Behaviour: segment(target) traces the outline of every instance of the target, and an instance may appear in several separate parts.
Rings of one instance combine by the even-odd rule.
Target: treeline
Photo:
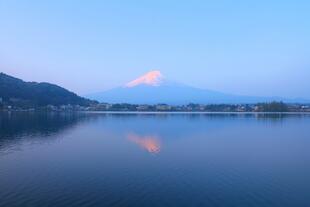
[[[257,104],[258,109],[257,109],[258,111],[267,112],[288,112],[289,110],[289,106],[282,102],[272,102],[270,103],[261,103]]]

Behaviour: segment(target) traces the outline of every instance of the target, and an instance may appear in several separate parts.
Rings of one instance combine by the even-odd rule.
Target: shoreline
[[[273,115],[271,114],[282,115],[310,115],[310,112],[232,112],[226,112],[216,111],[212,112],[202,111],[91,111],[75,110],[59,111],[29,110],[12,110],[8,111],[2,110],[4,111],[0,111],[0,113],[76,113],[103,114],[224,114],[222,115],[228,114],[245,115],[264,114],[268,114]]]
[[[310,115],[310,112],[196,112],[178,111],[180,112],[174,111],[167,111],[163,112],[155,111],[79,111],[85,113],[104,114],[301,114],[299,115],[305,114]]]

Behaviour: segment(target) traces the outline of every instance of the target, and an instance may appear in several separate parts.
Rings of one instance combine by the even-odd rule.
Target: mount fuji
[[[229,104],[246,103],[268,102],[272,101],[297,102],[306,102],[306,100],[298,99],[289,99],[278,97],[264,97],[244,96],[228,94],[216,91],[197,88],[180,83],[174,82],[167,79],[157,70],[149,72],[134,80],[129,82],[123,86],[101,92],[88,95],[85,97],[102,102],[111,103],[119,103],[142,104],[157,104],[162,103],[176,105],[192,103],[207,104],[220,104],[225,103]]]

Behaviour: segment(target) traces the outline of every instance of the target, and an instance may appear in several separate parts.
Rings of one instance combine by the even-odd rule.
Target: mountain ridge
[[[58,85],[45,82],[26,82],[21,79],[11,76],[1,72],[0,75],[0,96],[4,102],[9,102],[14,105],[15,104],[34,106],[56,105],[56,106],[69,104],[85,106],[90,105],[93,101],[79,96],[76,94]]]
[[[212,90],[196,88],[185,84],[171,81],[165,78],[160,71],[154,70],[156,71],[151,71],[127,83],[124,87],[120,86],[106,91],[86,95],[86,97],[102,102],[111,103],[149,104],[157,104],[161,103],[177,105],[192,103],[207,104],[220,104],[224,103],[231,104],[256,103],[261,102],[282,101],[290,103],[301,102],[301,103],[310,102],[309,100],[301,99],[292,99],[280,97],[265,97],[249,96],[229,94]]]

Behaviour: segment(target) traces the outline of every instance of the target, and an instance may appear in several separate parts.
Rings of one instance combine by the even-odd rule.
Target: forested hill
[[[6,102],[13,105],[28,106],[38,106],[55,105],[55,106],[71,104],[72,105],[77,105],[86,106],[90,105],[95,102],[88,99],[86,99],[77,95],[76,94],[61,87],[53,84],[42,82],[43,83],[31,82],[26,82],[22,80],[8,75],[0,72],[0,101],[2,97],[2,102]]]

